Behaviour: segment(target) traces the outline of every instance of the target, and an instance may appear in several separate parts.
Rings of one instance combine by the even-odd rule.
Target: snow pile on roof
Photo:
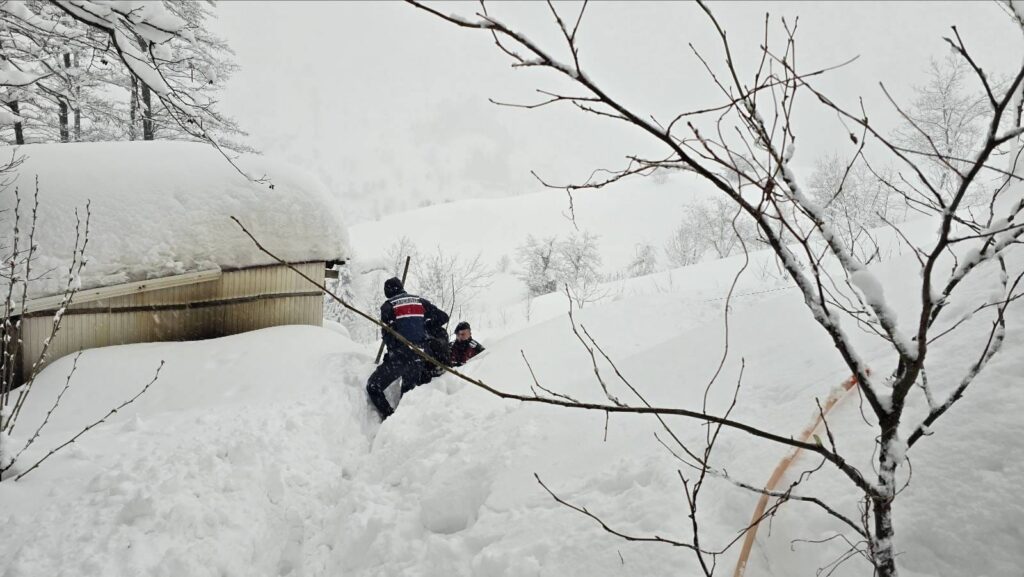
[[[0,158],[24,154],[25,161],[16,171],[16,181],[0,194],[3,221],[0,233],[8,247],[13,230],[11,219],[15,187],[20,189],[23,219],[29,215],[37,175],[39,183],[39,214],[35,240],[39,250],[33,272],[52,271],[31,287],[32,295],[41,296],[60,292],[66,282],[67,267],[73,250],[76,207],[81,214],[87,202],[91,202],[91,221],[82,288],[111,285],[211,268],[238,268],[272,263],[229,218],[235,215],[270,250],[291,262],[342,259],[348,256],[348,238],[338,201],[317,181],[302,172],[255,155],[242,156],[236,163],[254,177],[268,176],[274,187],[249,181],[212,147],[200,143],[159,141],[103,143],[47,144],[0,148]],[[28,235],[24,219],[21,234]]]

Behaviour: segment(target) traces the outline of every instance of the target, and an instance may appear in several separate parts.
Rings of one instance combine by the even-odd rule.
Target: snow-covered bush
[[[517,261],[521,268],[519,276],[526,285],[528,296],[533,297],[558,291],[561,267],[557,236],[539,238],[529,235],[524,244],[517,249]]]
[[[862,160],[847,161],[833,155],[819,160],[817,165],[808,182],[808,189],[813,199],[821,208],[836,234],[862,259],[869,262],[883,256],[878,254],[869,232],[887,224],[895,224],[905,221],[907,206],[884,183],[885,175],[876,176]]]
[[[648,243],[640,244],[635,247],[635,256],[627,268],[627,278],[633,278],[648,275],[654,273],[657,267],[657,251],[655,247]]]
[[[675,267],[689,266],[700,261],[707,249],[703,235],[699,232],[700,223],[695,223],[684,217],[673,234],[666,242],[664,250],[669,263]]]
[[[567,289],[578,306],[597,299],[603,294],[601,284],[604,278],[600,271],[602,260],[595,235],[585,231],[581,233],[572,233],[561,239],[555,236],[539,238],[529,235],[524,243],[517,249],[517,260],[521,268],[518,275],[527,287],[527,299]]]
[[[715,199],[709,202],[701,202],[686,207],[683,217],[673,235],[667,240],[664,249],[670,263],[677,267],[686,266],[699,262],[708,256],[715,258],[725,258],[740,251],[745,243],[748,250],[753,250],[758,238],[752,223],[746,215],[738,214],[736,209],[727,201],[720,199]]]
[[[601,298],[605,291],[601,286],[603,279],[600,269],[602,260],[598,247],[596,236],[588,232],[573,233],[558,243],[557,248],[559,273],[558,280],[560,286],[565,286],[578,307],[583,307],[585,304]]]
[[[34,443],[47,422],[37,423],[35,433],[30,433],[22,440],[14,437],[15,432],[21,435],[26,426],[18,427],[21,410],[32,391],[37,369],[41,367],[47,356],[50,342],[59,331],[64,312],[80,285],[80,277],[85,262],[84,253],[88,238],[88,207],[83,218],[78,218],[74,233],[74,244],[61,301],[38,359],[34,359],[28,374],[22,374],[22,367],[26,366],[21,336],[22,325],[21,320],[31,295],[30,286],[39,278],[38,263],[39,248],[37,239],[43,234],[38,229],[39,193],[37,180],[36,190],[29,204],[19,188],[4,187],[0,192],[14,196],[13,209],[3,213],[2,256],[3,267],[0,271],[0,292],[4,296],[0,349],[0,481],[16,466],[23,451]],[[4,175],[12,170],[15,160],[0,170]]]

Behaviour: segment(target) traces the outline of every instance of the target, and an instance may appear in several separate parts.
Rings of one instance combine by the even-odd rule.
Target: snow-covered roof
[[[39,184],[39,213],[35,240],[38,247],[32,277],[49,270],[45,277],[31,286],[32,296],[60,293],[67,280],[67,270],[74,244],[75,208],[82,212],[88,200],[92,205],[86,267],[81,279],[82,288],[111,285],[212,268],[237,268],[274,263],[229,218],[235,215],[270,250],[288,261],[339,260],[348,257],[348,237],[339,203],[319,181],[301,171],[255,155],[245,155],[235,162],[252,176],[269,178],[274,188],[245,179],[216,149],[201,143],[152,141],[134,142],[43,144],[0,148],[0,158],[24,156],[24,162],[14,171],[16,180],[0,193],[0,243],[10,248],[15,186],[20,189],[23,219],[29,216],[37,175]],[[27,222],[22,221],[22,239],[27,233]]]

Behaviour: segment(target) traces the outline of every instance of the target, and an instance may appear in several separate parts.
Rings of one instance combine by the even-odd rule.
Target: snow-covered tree
[[[86,0],[70,1],[0,2],[0,98],[7,106],[0,119],[0,137],[18,145],[25,142],[169,138],[199,140],[222,146],[230,146],[229,137],[239,133],[236,124],[216,111],[215,93],[234,68],[230,51],[224,42],[206,30],[206,20],[212,16],[212,2],[134,2],[112,3]]]
[[[210,31],[208,23],[216,18],[214,0],[184,2],[163,0],[168,11],[185,21],[194,38],[192,42],[174,44],[163,74],[173,82],[190,85],[197,101],[202,101],[209,117],[204,120],[207,130],[215,134],[221,144],[235,149],[248,148],[234,139],[245,134],[234,120],[218,112],[215,107],[219,95],[227,81],[239,69],[234,60],[234,53],[226,41]],[[193,140],[193,135],[176,123],[167,109],[159,102],[154,102],[151,112],[153,128],[152,138],[158,139]]]
[[[808,189],[814,202],[820,206],[836,234],[840,236],[846,246],[857,253],[859,257],[868,262],[874,259],[877,248],[871,236],[871,231],[888,224],[894,225],[906,219],[908,208],[905,202],[883,182],[891,177],[887,172],[877,176],[863,161],[851,162],[832,155],[819,160],[808,182]]]
[[[687,266],[700,261],[709,255],[715,258],[726,258],[741,250],[745,244],[749,251],[758,239],[750,219],[741,214],[725,200],[715,199],[707,202],[698,202],[685,208],[682,218],[674,233],[666,242],[665,251],[670,262],[675,266]]]
[[[648,243],[638,244],[635,248],[635,254],[627,269],[627,274],[629,278],[633,278],[651,274],[656,270],[657,264],[657,251],[655,247]]]
[[[602,296],[600,285],[603,280],[600,270],[602,260],[597,243],[597,237],[588,232],[571,234],[560,240],[556,235],[539,238],[529,234],[524,244],[517,249],[517,261],[521,268],[518,275],[527,287],[527,299],[567,289],[579,307]]]
[[[522,268],[519,277],[527,285],[528,298],[551,293],[558,290],[561,266],[558,248],[558,240],[556,236],[551,236],[540,238],[529,235],[524,244],[517,248],[517,262]]]
[[[684,217],[664,246],[664,250],[669,263],[675,267],[687,266],[699,262],[707,250],[704,235],[700,232],[701,223],[695,223],[690,219]]]
[[[729,201],[717,198],[709,202],[699,203],[689,208],[688,222],[703,236],[703,245],[709,248],[717,258],[726,258],[742,249],[741,237],[744,241],[753,241],[754,234],[749,221]]]
[[[969,62],[954,52],[941,61],[932,60],[929,65],[927,83],[915,87],[915,98],[903,111],[901,124],[893,134],[893,143],[912,152],[919,158],[919,166],[945,200],[951,200],[956,194],[960,179],[958,174],[970,169],[971,160],[984,145],[991,110],[990,101],[985,91],[981,89]],[[990,193],[1000,180],[996,174],[983,174],[971,181],[965,199],[967,206],[982,201],[986,190]],[[995,89],[1000,84],[996,79],[992,79]]]
[[[566,287],[576,305],[580,307],[601,297],[603,293],[600,285],[603,280],[600,270],[602,260],[595,235],[585,231],[581,233],[572,233],[556,245],[557,262],[558,271],[557,278],[559,286]]]

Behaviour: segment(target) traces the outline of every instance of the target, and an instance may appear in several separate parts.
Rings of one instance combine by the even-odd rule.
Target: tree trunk
[[[893,539],[894,533],[892,525],[892,502],[888,500],[873,500],[875,533],[871,548],[872,556],[874,561],[877,577],[897,577],[897,570],[895,564],[895,560]]]
[[[80,83],[76,81],[73,92],[75,98],[74,117],[74,139],[76,142],[81,141],[81,87]],[[79,57],[77,51],[74,55],[74,64],[77,68],[79,65]]]
[[[880,418],[881,435],[880,440],[878,478],[878,488],[880,495],[872,498],[872,503],[874,522],[874,533],[870,547],[876,570],[876,577],[897,577],[894,549],[894,534],[892,514],[892,506],[895,496],[897,459],[895,454],[894,444],[900,442],[897,436],[899,421],[898,412]]]
[[[69,138],[68,113],[69,107],[67,102],[62,96],[58,105],[59,126],[60,142],[64,143],[68,142]]]
[[[130,102],[130,116],[128,128],[128,137],[131,142],[137,139],[137,113],[139,105],[138,82],[137,78],[133,75],[131,75]]]
[[[58,96],[59,100],[59,109],[58,113],[59,117],[60,142],[65,143],[69,141],[69,103],[66,96]],[[63,60],[65,69],[70,68],[71,62],[69,53],[64,53]],[[70,92],[70,85],[67,90]]]
[[[20,145],[25,144],[23,129],[23,125],[20,121],[14,123],[15,144]],[[19,114],[19,103],[16,99],[7,104],[14,114]]]
[[[143,136],[143,140],[154,140],[154,129],[153,112],[151,98],[151,92],[148,86],[143,82],[141,86],[143,109],[142,114]],[[148,43],[143,37],[136,32],[135,36],[140,49],[144,52],[148,52]]]
[[[148,141],[154,139],[154,125],[152,113],[151,93],[150,88],[143,83],[142,88],[143,116],[142,118],[143,134],[143,139]]]

